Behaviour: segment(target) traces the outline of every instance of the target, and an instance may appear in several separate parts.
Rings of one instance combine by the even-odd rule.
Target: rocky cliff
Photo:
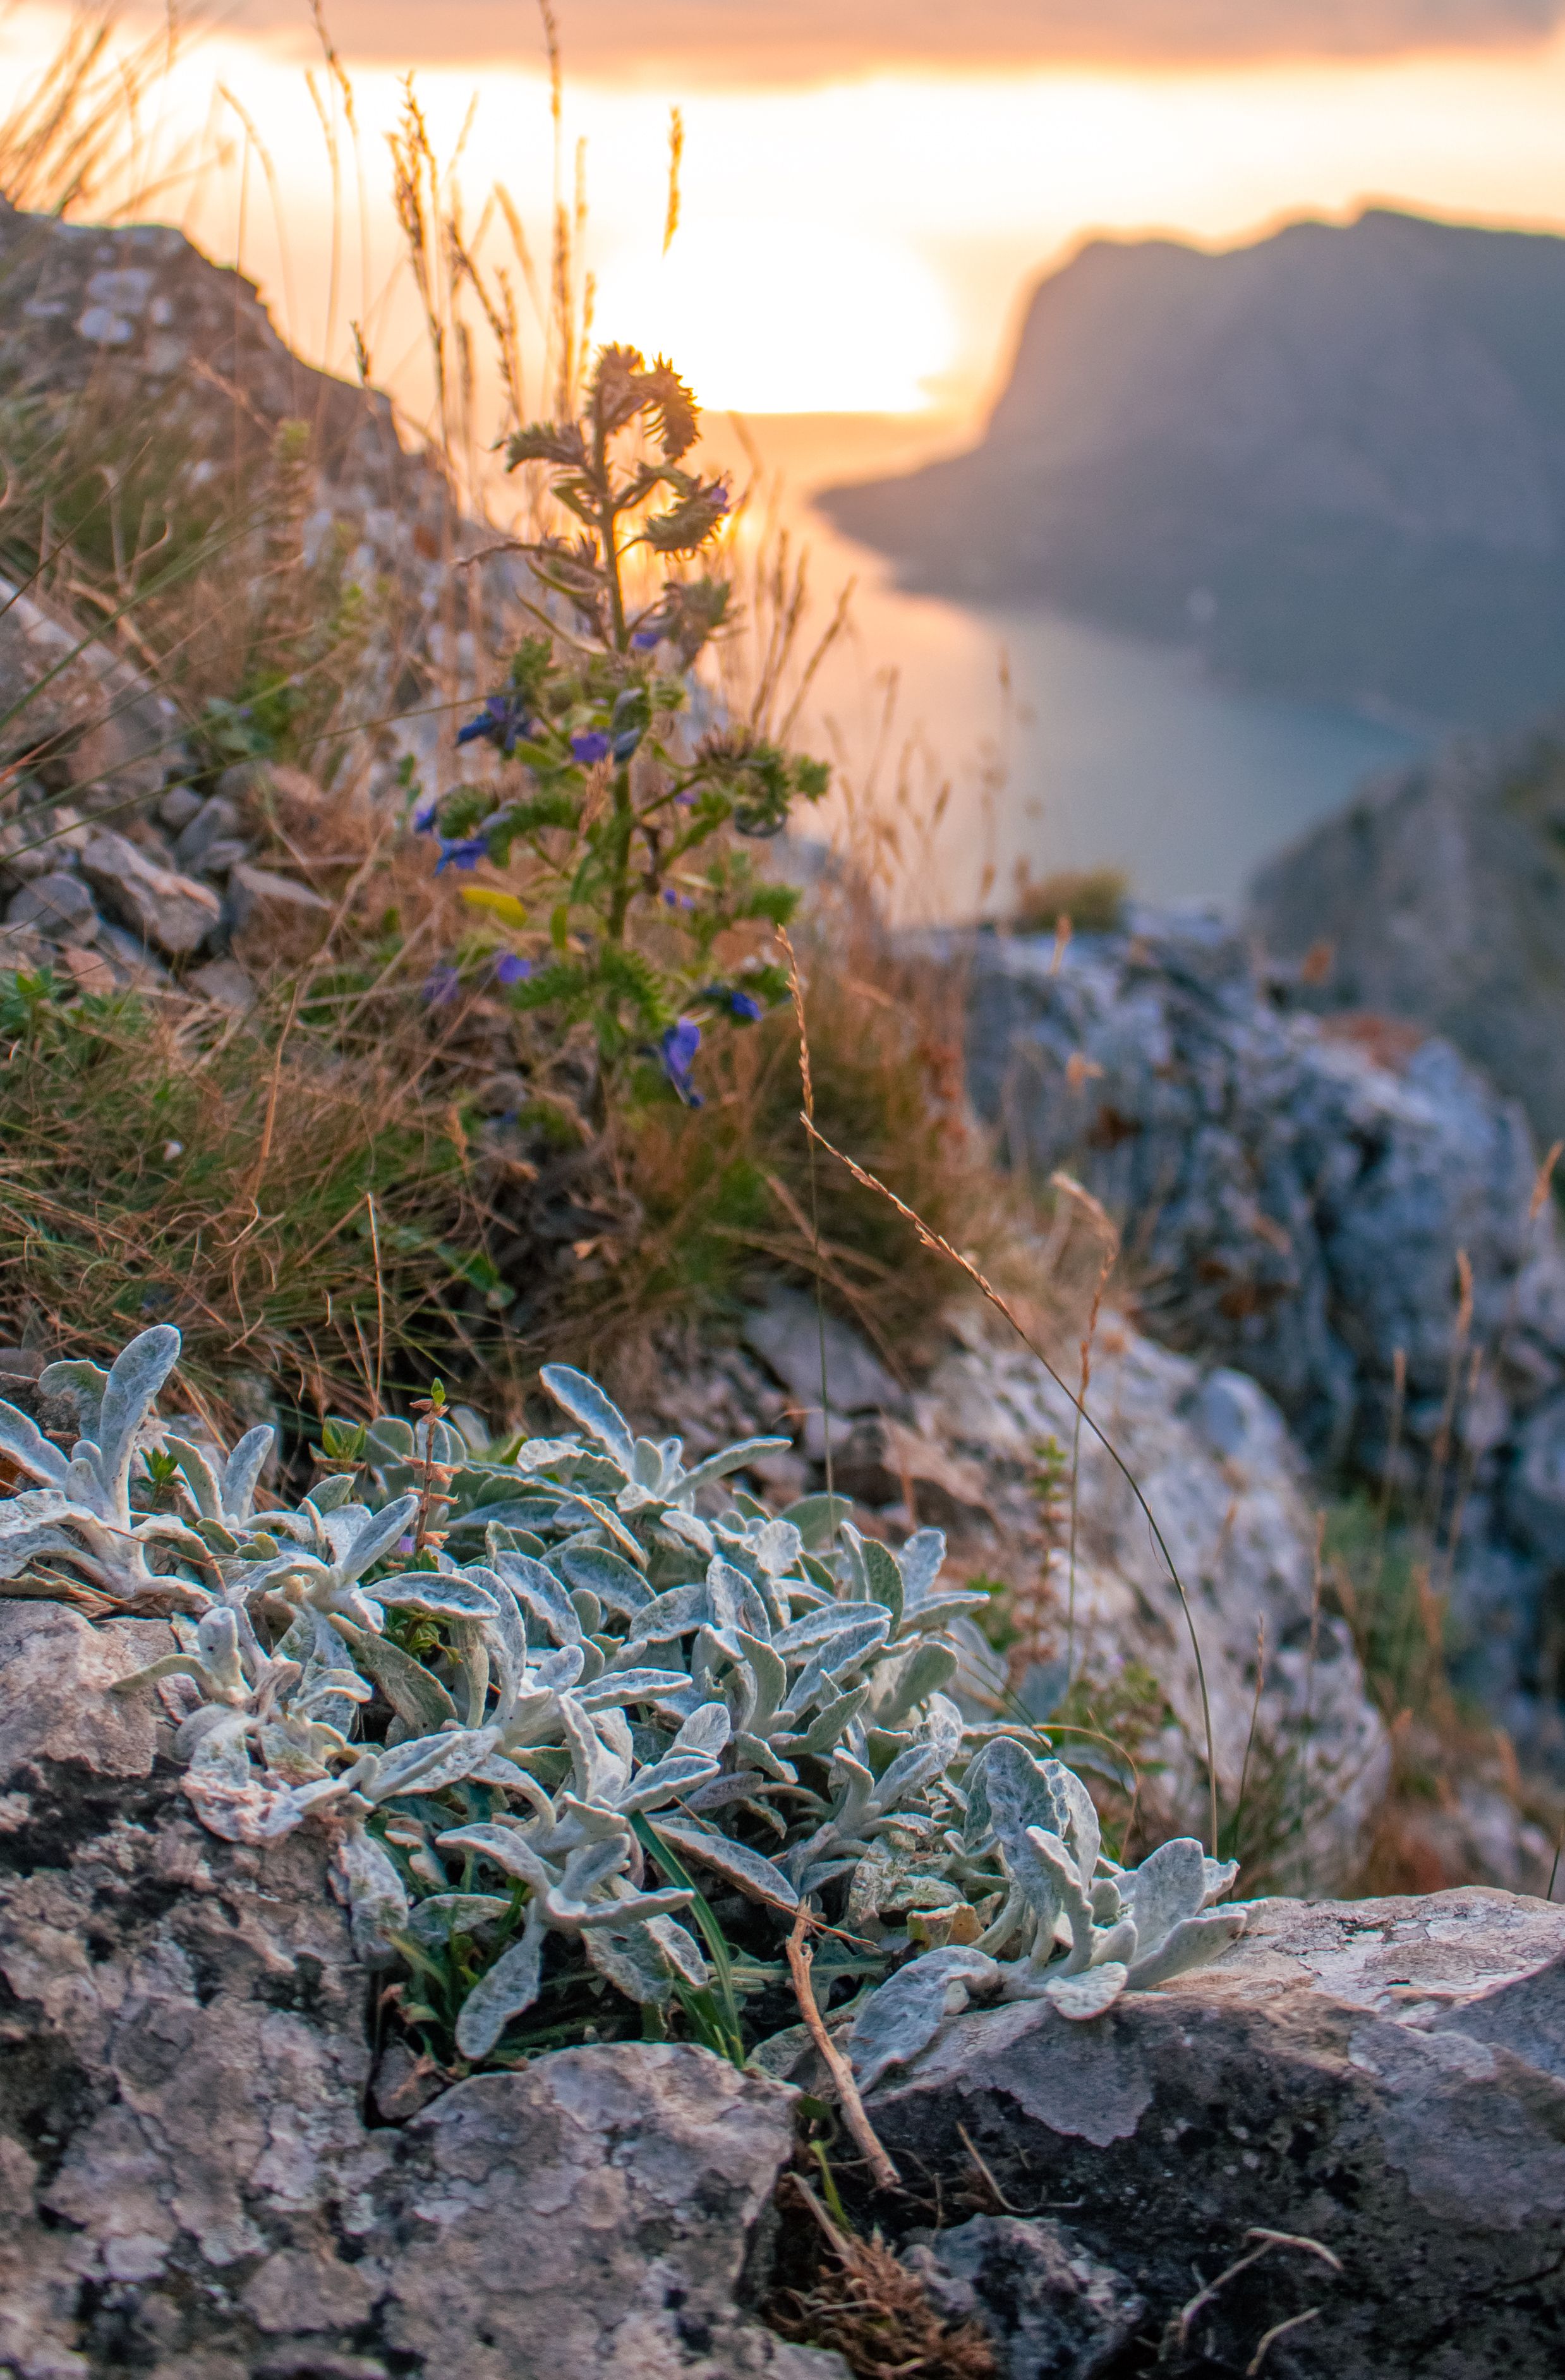
[[[1291,962],[1328,944],[1331,963],[1319,990],[1323,1006],[1374,1009],[1440,1033],[1525,1107],[1542,1145],[1565,1135],[1565,727],[1552,722],[1506,740],[1462,739],[1432,759],[1372,780],[1351,804],[1268,866],[1254,883],[1250,914],[1255,930],[1274,956]]]
[[[1131,935],[1079,937],[1061,957],[1052,937],[949,936],[935,947],[963,965],[968,988],[968,1082],[979,1108],[1001,1127],[1011,1160],[1041,1174],[1062,1162],[1083,1177],[1121,1223],[1144,1327],[1263,1383],[1325,1473],[1381,1479],[1389,1464],[1404,1495],[1450,1501],[1461,1548],[1450,1555],[1453,1641],[1472,1686],[1539,1751],[1558,1743],[1555,1593],[1565,1536],[1565,1261],[1551,1206],[1535,1198],[1536,1158],[1523,1116],[1441,1040],[1361,1012],[1323,1019],[1292,1011],[1291,988],[1258,970],[1249,947],[1220,926],[1176,928],[1146,917]]]
[[[916,583],[977,598],[1034,598],[1125,629],[1190,642],[1225,676],[1310,698],[1373,702],[1441,720],[1501,722],[1558,698],[1565,664],[1565,240],[1450,225],[1374,209],[1347,227],[1304,222],[1247,248],[1217,255],[1168,240],[1092,242],[1036,290],[1007,385],[977,448],[905,478],[834,490],[823,501],[839,526],[892,553]]]

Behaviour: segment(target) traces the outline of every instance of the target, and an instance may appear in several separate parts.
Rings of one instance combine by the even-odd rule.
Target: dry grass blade
[[[297,987],[277,986],[242,1032],[222,1029],[209,1014],[129,997],[72,1005],[0,987],[0,1020],[9,1058],[0,1076],[0,1324],[23,1341],[101,1355],[148,1319],[175,1320],[185,1332],[187,1380],[223,1405],[242,1369],[310,1391],[323,1378],[357,1370],[360,1321],[418,1366],[419,1347],[445,1333],[444,1299],[474,1234],[444,1100],[411,1090],[408,1053],[392,1039],[343,1065],[306,1026]]]
[[[880,1181],[821,1135],[808,1114],[799,1114],[807,1133],[842,1164],[859,1184],[885,1199],[905,1218],[925,1245],[948,1258],[967,1276],[1000,1314],[1064,1395],[1108,1455],[1126,1483],[1147,1523],[1152,1537],[1180,1599],[1193,1651],[1203,1711],[1209,1792],[1210,1847],[1216,1856],[1219,1838],[1218,1786],[1213,1728],[1204,1660],[1189,1599],[1168,1545],[1141,1488],[1111,1441],[1025,1328],[1009,1304],[971,1259],[925,1223],[916,1212]]]
[[[1245,2239],[1256,2243],[1195,2295],[1167,2325],[1158,2361],[1165,2362],[1187,2349],[1192,2327],[1199,2313],[1214,2301],[1228,2284],[1278,2248],[1291,2248],[1316,2257],[1339,2276],[1342,2267],[1335,2253],[1309,2236],[1287,2233],[1255,2226],[1245,2232]],[[1250,2369],[1256,2371],[1268,2340],[1290,2325],[1281,2324],[1263,2339]]]
[[[159,190],[188,175],[188,143],[166,172],[151,180],[143,170],[142,110],[149,92],[170,75],[189,29],[171,6],[162,25],[129,42],[120,38],[127,16],[115,0],[81,10],[75,16],[41,76],[18,95],[0,125],[0,193],[20,211],[67,216],[90,205],[100,221],[135,219]]]
[[[1273,2344],[1288,2333],[1303,2326],[1318,2318],[1323,2309],[1316,2307],[1276,2324],[1264,2333],[1245,2371],[1245,2380],[1256,2380]]]
[[[867,2158],[878,2188],[888,2190],[899,2188],[901,2176],[875,2133],[863,2106],[849,2061],[831,2040],[816,2001],[811,1978],[812,1953],[806,1938],[810,1912],[801,1903],[786,1948],[790,1973],[802,2018],[834,2082],[849,2130]]]
[[[808,1033],[801,980],[793,942],[785,929],[779,929],[779,939],[786,954],[791,996],[798,1030],[800,1075],[806,1115],[813,1124],[815,1110]],[[818,1330],[822,1433],[827,1492],[833,1495],[835,1486],[825,1315],[820,1276],[818,1269],[815,1288]],[[819,1184],[814,1138],[807,1143],[810,1200],[810,1238],[819,1267],[820,1253]]]
[[[856,2380],[997,2380],[1000,2368],[990,2338],[974,2319],[948,2323],[931,2303],[920,2280],[876,2237],[867,2241],[845,2233],[833,2224],[807,2184],[796,2175],[789,2177],[824,2236],[831,2261],[807,2291],[790,2291],[768,2312],[770,2326],[786,2338],[840,2354]]]

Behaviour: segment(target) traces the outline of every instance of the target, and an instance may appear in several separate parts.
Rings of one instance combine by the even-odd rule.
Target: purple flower
[[[700,1027],[692,1018],[683,1017],[664,1030],[660,1046],[661,1060],[665,1075],[680,1099],[687,1106],[698,1107],[702,1104],[701,1097],[693,1087],[689,1075],[701,1042]]]
[[[607,758],[612,748],[610,736],[602,731],[590,731],[574,736],[571,740],[571,750],[576,760],[584,765],[592,765]]]
[[[662,639],[662,631],[653,627],[645,627],[634,633],[630,640],[632,649],[637,651],[649,651],[654,650]]]
[[[412,822],[414,831],[419,833],[434,832],[438,811],[438,805],[433,799],[415,811]]]
[[[677,890],[672,886],[665,886],[661,893],[664,905],[685,911],[691,911],[696,905],[693,897]]]
[[[455,741],[459,747],[476,740],[488,740],[505,757],[510,757],[517,741],[527,739],[532,732],[532,722],[520,698],[512,694],[497,694],[488,697],[477,715],[458,731]]]
[[[414,1552],[416,1544],[415,1537],[411,1535],[405,1535],[397,1540],[397,1550],[403,1554],[410,1554]]]
[[[432,969],[423,987],[423,997],[427,1004],[437,1007],[448,1004],[458,996],[460,989],[460,978],[456,967],[448,962],[442,962]]]
[[[457,840],[443,838],[441,842],[441,855],[434,870],[437,876],[452,865],[463,871],[473,871],[480,859],[487,856],[488,847],[486,839],[481,835]]]
[[[686,808],[693,806],[696,798],[694,790],[685,789],[675,793],[673,798],[676,805]]]
[[[510,986],[530,978],[534,971],[533,961],[514,953],[506,952],[496,960],[494,973],[497,980],[503,985]]]
[[[712,983],[704,988],[700,997],[724,1012],[736,1021],[752,1022],[758,1021],[762,1013],[760,1005],[752,995],[739,989]]]

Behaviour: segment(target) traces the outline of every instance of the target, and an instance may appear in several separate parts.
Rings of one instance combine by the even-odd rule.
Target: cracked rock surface
[[[0,1601],[0,2371],[10,2380],[90,2380],[130,2371],[172,2380],[393,2380],[443,2371],[455,2354],[471,2380],[581,2380],[611,2370],[632,2380],[843,2380],[840,2361],[785,2344],[739,2313],[734,2294],[748,2240],[792,2147],[791,2092],[681,2046],[583,2048],[455,2086],[404,2127],[366,2122],[370,2067],[367,1988],[325,1880],[329,1837],[308,1828],[261,1852],[201,1832],[159,1746],[152,1703],[105,1698],[102,1687],[167,1646],[160,1622],[97,1627],[58,1606]]]
[[[1023,2222],[1064,2207],[1074,2252],[1104,2263],[1146,2303],[1143,2338],[1156,2342],[1192,2298],[1257,2242],[1256,2227],[1319,2243],[1341,2268],[1302,2245],[1279,2243],[1196,2313],[1178,2370],[1244,2373],[1268,2328],[1308,2315],[1269,2351],[1264,2367],[1295,2380],[1556,2380],[1565,2353],[1565,1909],[1486,1888],[1357,1903],[1260,1903],[1245,1938],[1215,1967],[1151,1994],[1126,1996],[1103,2020],[1076,2025],[1034,2004],[959,2017],[914,2068],[886,2080],[868,2105],[881,2139],[950,2192],[998,2189]],[[1001,2243],[975,2242],[965,2258],[980,2286]]]
[[[1416,1026],[1365,1012],[1304,1013],[1311,987],[1260,965],[1252,945],[1220,922],[1135,911],[1132,934],[1082,934],[1057,954],[1053,937],[975,933],[926,938],[922,946],[964,969],[968,1083],[977,1109],[1001,1128],[1010,1159],[1040,1178],[1062,1164],[1106,1204],[1136,1257],[1138,1321],[1159,1341],[1254,1378],[1276,1402],[1310,1460],[1378,1484],[1390,1465],[1400,1491],[1415,1498],[1461,1474],[1462,1520],[1451,1583],[1452,1645],[1463,1686],[1486,1704],[1524,1750],[1560,1757],[1556,1609],[1565,1543],[1565,1248],[1551,1203],[1536,1196],[1538,1155],[1523,1112],[1449,1046]]]

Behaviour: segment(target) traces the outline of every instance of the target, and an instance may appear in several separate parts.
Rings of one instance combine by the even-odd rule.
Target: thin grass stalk
[[[1209,1829],[1214,1857],[1218,1840],[1218,1778],[1209,1695],[1200,1642],[1188,1597],[1162,1532],[1143,1492],[1115,1446],[1024,1327],[1010,1305],[975,1264],[923,1221],[917,1213],[886,1185],[830,1142],[806,1115],[800,1115],[807,1131],[864,1186],[884,1198],[909,1221],[925,1245],[949,1258],[974,1282],[987,1301],[1002,1316],[1025,1346],[1077,1411],[1123,1478],[1143,1514],[1181,1603],[1193,1652],[1202,1707],[1209,1792]]]
[[[1304,1709],[1298,1744],[1298,1783],[1296,1831],[1302,1835],[1306,1820],[1311,1752],[1313,1748],[1314,1700],[1323,1586],[1323,1555],[1326,1516],[1324,1511],[1317,1514],[1313,1562],[1311,1616],[1307,1658]]]
[[[1370,1576],[1366,1597],[1371,1612],[1376,1609],[1383,1577],[1390,1508],[1394,1490],[1395,1473],[1406,1402],[1407,1359],[1405,1349],[1399,1347],[1393,1351],[1393,1392],[1390,1423],[1377,1509]]]
[[[1250,1765],[1258,1719],[1258,1711],[1264,1690],[1266,1669],[1266,1630],[1264,1614],[1257,1623],[1256,1648],[1256,1681],[1244,1756],[1237,1802],[1232,1819],[1233,1840],[1236,1845],[1241,1841]]]
[[[1081,1430],[1086,1400],[1090,1387],[1092,1349],[1100,1313],[1102,1296],[1118,1251],[1112,1245],[1105,1254],[1093,1294],[1087,1327],[1080,1343],[1080,1378],[1079,1398],[1074,1417],[1070,1488],[1067,1617],[1067,1680],[1074,1676],[1074,1658],[1079,1508],[1079,1474]]]
[[[834,1494],[834,1482],[825,1314],[819,1266],[820,1249],[819,1184],[814,1134],[814,1095],[807,1017],[795,946],[785,929],[779,929],[779,937],[787,956],[790,989],[797,1025],[801,1082],[807,1136],[811,1245],[817,1258],[816,1295],[824,1460],[828,1495]]]

